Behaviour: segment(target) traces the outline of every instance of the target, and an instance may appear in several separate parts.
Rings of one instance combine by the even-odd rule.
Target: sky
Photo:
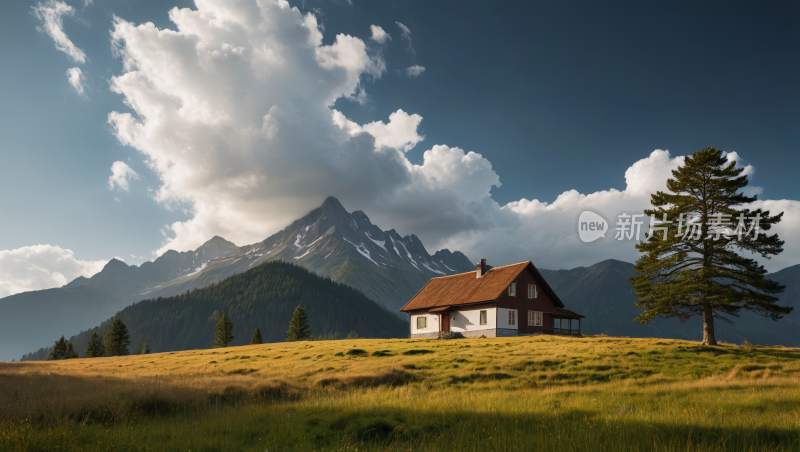
[[[191,250],[217,234],[241,246],[260,241],[317,206],[329,195],[337,196],[348,210],[362,210],[380,227],[419,236],[430,252],[445,247],[497,265],[528,260],[543,268],[570,268],[612,258],[633,262],[638,257],[632,243],[609,240],[588,247],[577,240],[573,225],[580,210],[594,209],[612,217],[623,211],[641,211],[686,155],[712,145],[722,149],[748,173],[758,206],[786,213],[777,231],[787,243],[783,254],[764,263],[771,272],[800,262],[800,193],[795,174],[800,164],[800,6],[795,2],[438,2],[290,1],[9,0],[0,5],[0,213],[0,296],[63,285],[78,276],[92,276],[113,256],[138,265],[170,249]]]

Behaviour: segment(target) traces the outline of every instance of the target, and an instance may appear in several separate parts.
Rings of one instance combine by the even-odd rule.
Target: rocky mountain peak
[[[324,201],[320,207],[324,211],[335,211],[347,213],[345,209],[337,198],[332,196],[328,196]]]
[[[260,242],[239,247],[219,236],[213,237],[196,250],[183,252],[169,251],[154,261],[144,263],[140,268],[132,268],[125,275],[126,280],[139,284],[138,293],[143,297],[165,296],[204,286],[228,276],[243,272],[265,261],[282,260],[300,265],[319,274],[356,287],[388,309],[394,311],[416,293],[430,278],[473,270],[475,266],[461,253],[440,252],[431,257],[420,239],[413,234],[402,237],[393,229],[384,231],[372,223],[364,211],[347,212],[338,199],[329,196],[321,205],[280,231]]]
[[[214,236],[213,238],[205,242],[202,246],[198,248],[195,252],[205,251],[206,252],[210,252],[218,257],[227,253],[235,251],[238,247],[233,243],[219,236]]]
[[[105,273],[122,271],[126,270],[130,267],[122,261],[116,258],[112,258],[104,267],[101,271],[101,273]]]
[[[340,226],[347,223],[352,225],[352,218],[336,197],[328,196],[320,207],[316,208],[300,219],[296,221],[290,226],[282,232],[286,232],[299,226],[304,227],[303,231],[307,233],[309,229],[315,234],[323,234],[332,226]]]

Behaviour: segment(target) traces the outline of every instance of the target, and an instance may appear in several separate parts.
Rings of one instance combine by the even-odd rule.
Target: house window
[[[421,316],[417,317],[417,329],[427,329],[427,317],[425,316]]]
[[[528,325],[531,326],[543,326],[543,314],[542,312],[534,311],[528,311]]]
[[[509,295],[512,296],[516,296],[516,282],[512,282],[509,287]]]
[[[513,326],[514,325],[516,324],[515,319],[516,321],[516,311],[511,310],[509,311],[508,324]]]
[[[488,323],[487,319],[488,315],[487,314],[487,310],[481,310],[480,313],[480,325],[485,325]]]
[[[538,298],[538,295],[537,286],[529,283],[528,288],[528,298],[530,299],[534,299]]]

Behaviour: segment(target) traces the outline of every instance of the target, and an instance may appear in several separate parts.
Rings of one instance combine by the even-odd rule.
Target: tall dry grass
[[[634,451],[800,450],[800,349],[726,346],[713,349],[682,341],[596,337],[571,338],[551,337],[445,340],[353,340],[274,344],[124,357],[75,360],[57,362],[0,364],[0,450],[186,450],[475,450]]]

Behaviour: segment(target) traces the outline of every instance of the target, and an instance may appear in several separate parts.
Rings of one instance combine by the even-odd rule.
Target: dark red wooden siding
[[[506,289],[496,305],[500,308],[515,309],[518,311],[518,327],[519,331],[529,333],[535,332],[550,331],[553,327],[553,314],[555,311],[553,302],[547,295],[542,287],[542,282],[537,280],[531,271],[527,269],[520,273],[516,280],[517,285],[516,296],[510,296]],[[543,312],[543,325],[540,327],[528,326],[528,311],[536,311]],[[528,299],[528,284],[533,284],[537,285],[538,291],[538,298],[534,299]]]

